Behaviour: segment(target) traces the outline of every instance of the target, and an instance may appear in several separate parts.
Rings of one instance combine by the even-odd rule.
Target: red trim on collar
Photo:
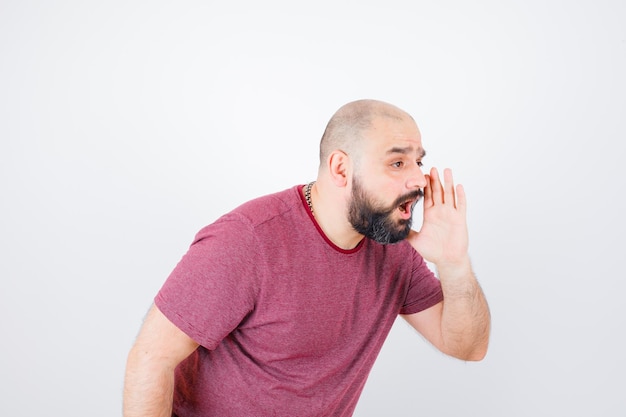
[[[306,185],[298,185],[297,187],[300,198],[303,205],[303,208],[319,233],[327,243],[327,244],[340,253],[349,254],[355,253],[361,249],[366,238],[363,238],[354,248],[350,249],[344,249],[338,246],[331,241],[326,235],[316,220],[307,203],[306,198],[304,192]]]

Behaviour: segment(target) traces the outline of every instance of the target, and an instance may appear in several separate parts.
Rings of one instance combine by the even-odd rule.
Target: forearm
[[[464,360],[481,360],[486,354],[489,340],[490,326],[490,311],[483,292],[472,270],[469,258],[456,264],[437,267],[444,295],[441,325],[441,332],[443,343],[448,354]]]
[[[151,358],[136,347],[129,354],[126,371],[124,389],[123,412],[124,417],[171,417],[174,381],[174,370],[163,367],[158,361]]]

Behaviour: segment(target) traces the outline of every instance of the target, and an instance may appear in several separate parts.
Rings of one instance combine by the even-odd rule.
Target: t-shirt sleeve
[[[230,214],[201,230],[188,250],[167,279],[155,298],[155,304],[168,319],[190,337],[206,348],[213,349],[238,325],[253,308],[257,291],[257,267],[256,247],[251,227],[242,219]]]
[[[399,314],[413,314],[427,309],[435,305],[443,300],[443,293],[440,281],[430,269],[424,259],[416,251],[412,250],[413,260],[413,265],[412,274],[405,302]]]

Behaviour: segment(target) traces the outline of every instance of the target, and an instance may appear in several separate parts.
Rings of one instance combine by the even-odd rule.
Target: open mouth
[[[410,200],[408,200],[398,206],[399,210],[403,213],[411,213],[412,207],[416,201],[417,200],[412,199]]]
[[[397,207],[401,214],[402,218],[408,219],[411,217],[413,208],[420,200],[423,196],[423,190],[418,190],[414,192],[401,197],[397,201]]]

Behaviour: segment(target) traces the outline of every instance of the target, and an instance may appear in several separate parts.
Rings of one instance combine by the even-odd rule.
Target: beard
[[[396,243],[406,238],[410,231],[413,218],[394,220],[393,215],[396,210],[408,201],[413,199],[417,200],[410,207],[406,206],[406,210],[413,210],[415,204],[423,195],[423,190],[416,190],[399,197],[388,207],[384,207],[374,203],[372,198],[366,192],[356,177],[354,176],[351,199],[348,210],[348,217],[351,224],[354,229],[361,234],[381,244],[391,244]]]

